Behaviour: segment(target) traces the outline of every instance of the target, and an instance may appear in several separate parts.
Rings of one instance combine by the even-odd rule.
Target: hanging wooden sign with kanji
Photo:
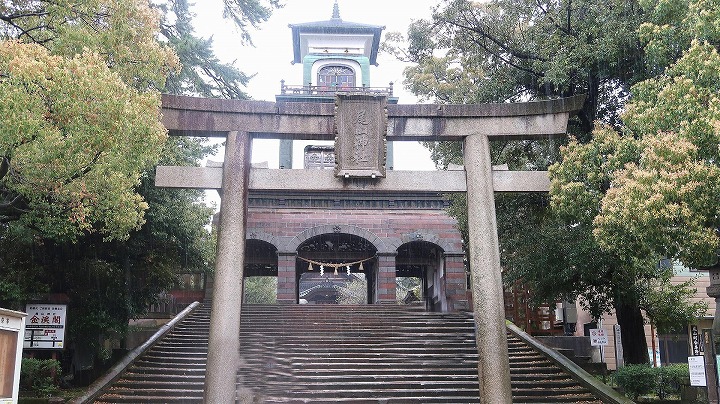
[[[336,165],[335,176],[347,178],[354,177],[370,178],[384,177],[386,173],[385,163],[386,159],[387,107],[387,97],[361,94],[341,94],[336,95],[335,125],[336,129],[335,149]]]

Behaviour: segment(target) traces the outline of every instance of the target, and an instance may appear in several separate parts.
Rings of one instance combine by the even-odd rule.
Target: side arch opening
[[[265,241],[254,239],[247,239],[245,249],[245,261],[243,281],[243,304],[277,304],[277,298],[278,265],[277,248],[272,244]]]
[[[411,304],[424,305],[428,311],[446,311],[446,300],[444,282],[444,258],[442,248],[433,243],[425,241],[413,241],[401,245],[397,250],[396,263],[396,281],[397,285],[396,296],[398,304]]]

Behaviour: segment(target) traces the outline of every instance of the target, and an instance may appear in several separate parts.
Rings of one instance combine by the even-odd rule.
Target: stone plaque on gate
[[[387,117],[387,97],[362,94],[336,94],[335,122],[336,136],[335,144],[336,176],[347,178],[354,177],[374,178],[385,176]]]

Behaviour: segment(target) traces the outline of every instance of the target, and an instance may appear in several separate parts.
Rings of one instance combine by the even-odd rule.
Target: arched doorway
[[[300,244],[297,250],[296,270],[297,278],[297,294],[299,303],[310,304],[364,304],[375,301],[374,291],[376,267],[376,247],[366,239],[355,235],[337,232],[319,235],[311,238]]]
[[[246,240],[245,255],[245,261],[243,283],[243,303],[252,304],[273,304],[277,303],[277,285],[278,267],[277,248],[273,245],[265,241],[253,239]]]
[[[435,244],[425,241],[412,241],[402,245],[397,249],[396,264],[396,278],[397,288],[396,293],[398,304],[424,304],[429,311],[445,311],[446,299],[444,295],[444,265],[443,250]]]

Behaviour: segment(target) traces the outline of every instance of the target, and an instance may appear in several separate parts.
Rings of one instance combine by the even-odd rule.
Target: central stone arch
[[[303,231],[291,239],[285,244],[279,247],[281,251],[296,251],[301,244],[311,238],[322,234],[337,233],[342,233],[357,236],[366,240],[373,244],[379,253],[391,253],[395,250],[390,248],[385,241],[375,234],[368,230],[354,225],[344,224],[330,224],[326,225],[322,225],[309,228]]]
[[[377,295],[375,285],[377,285],[377,249],[369,240],[356,235],[340,232],[333,232],[318,235],[310,238],[297,247],[296,275],[297,295],[300,303],[313,304],[363,304],[374,303]]]
[[[308,228],[290,239],[280,247],[278,254],[278,303],[293,304],[308,301],[307,290],[308,284],[316,289],[324,291],[326,300],[336,298],[343,293],[342,289],[352,282],[355,288],[359,282],[365,282],[367,286],[363,303],[377,303],[381,294],[377,289],[382,280],[379,276],[377,255],[387,254],[387,244],[375,234],[361,227],[345,224],[329,224]],[[327,268],[323,268],[324,276],[319,276],[321,264],[326,264]],[[351,263],[349,274],[346,266],[337,267],[344,263]],[[322,300],[319,296],[315,302]]]

